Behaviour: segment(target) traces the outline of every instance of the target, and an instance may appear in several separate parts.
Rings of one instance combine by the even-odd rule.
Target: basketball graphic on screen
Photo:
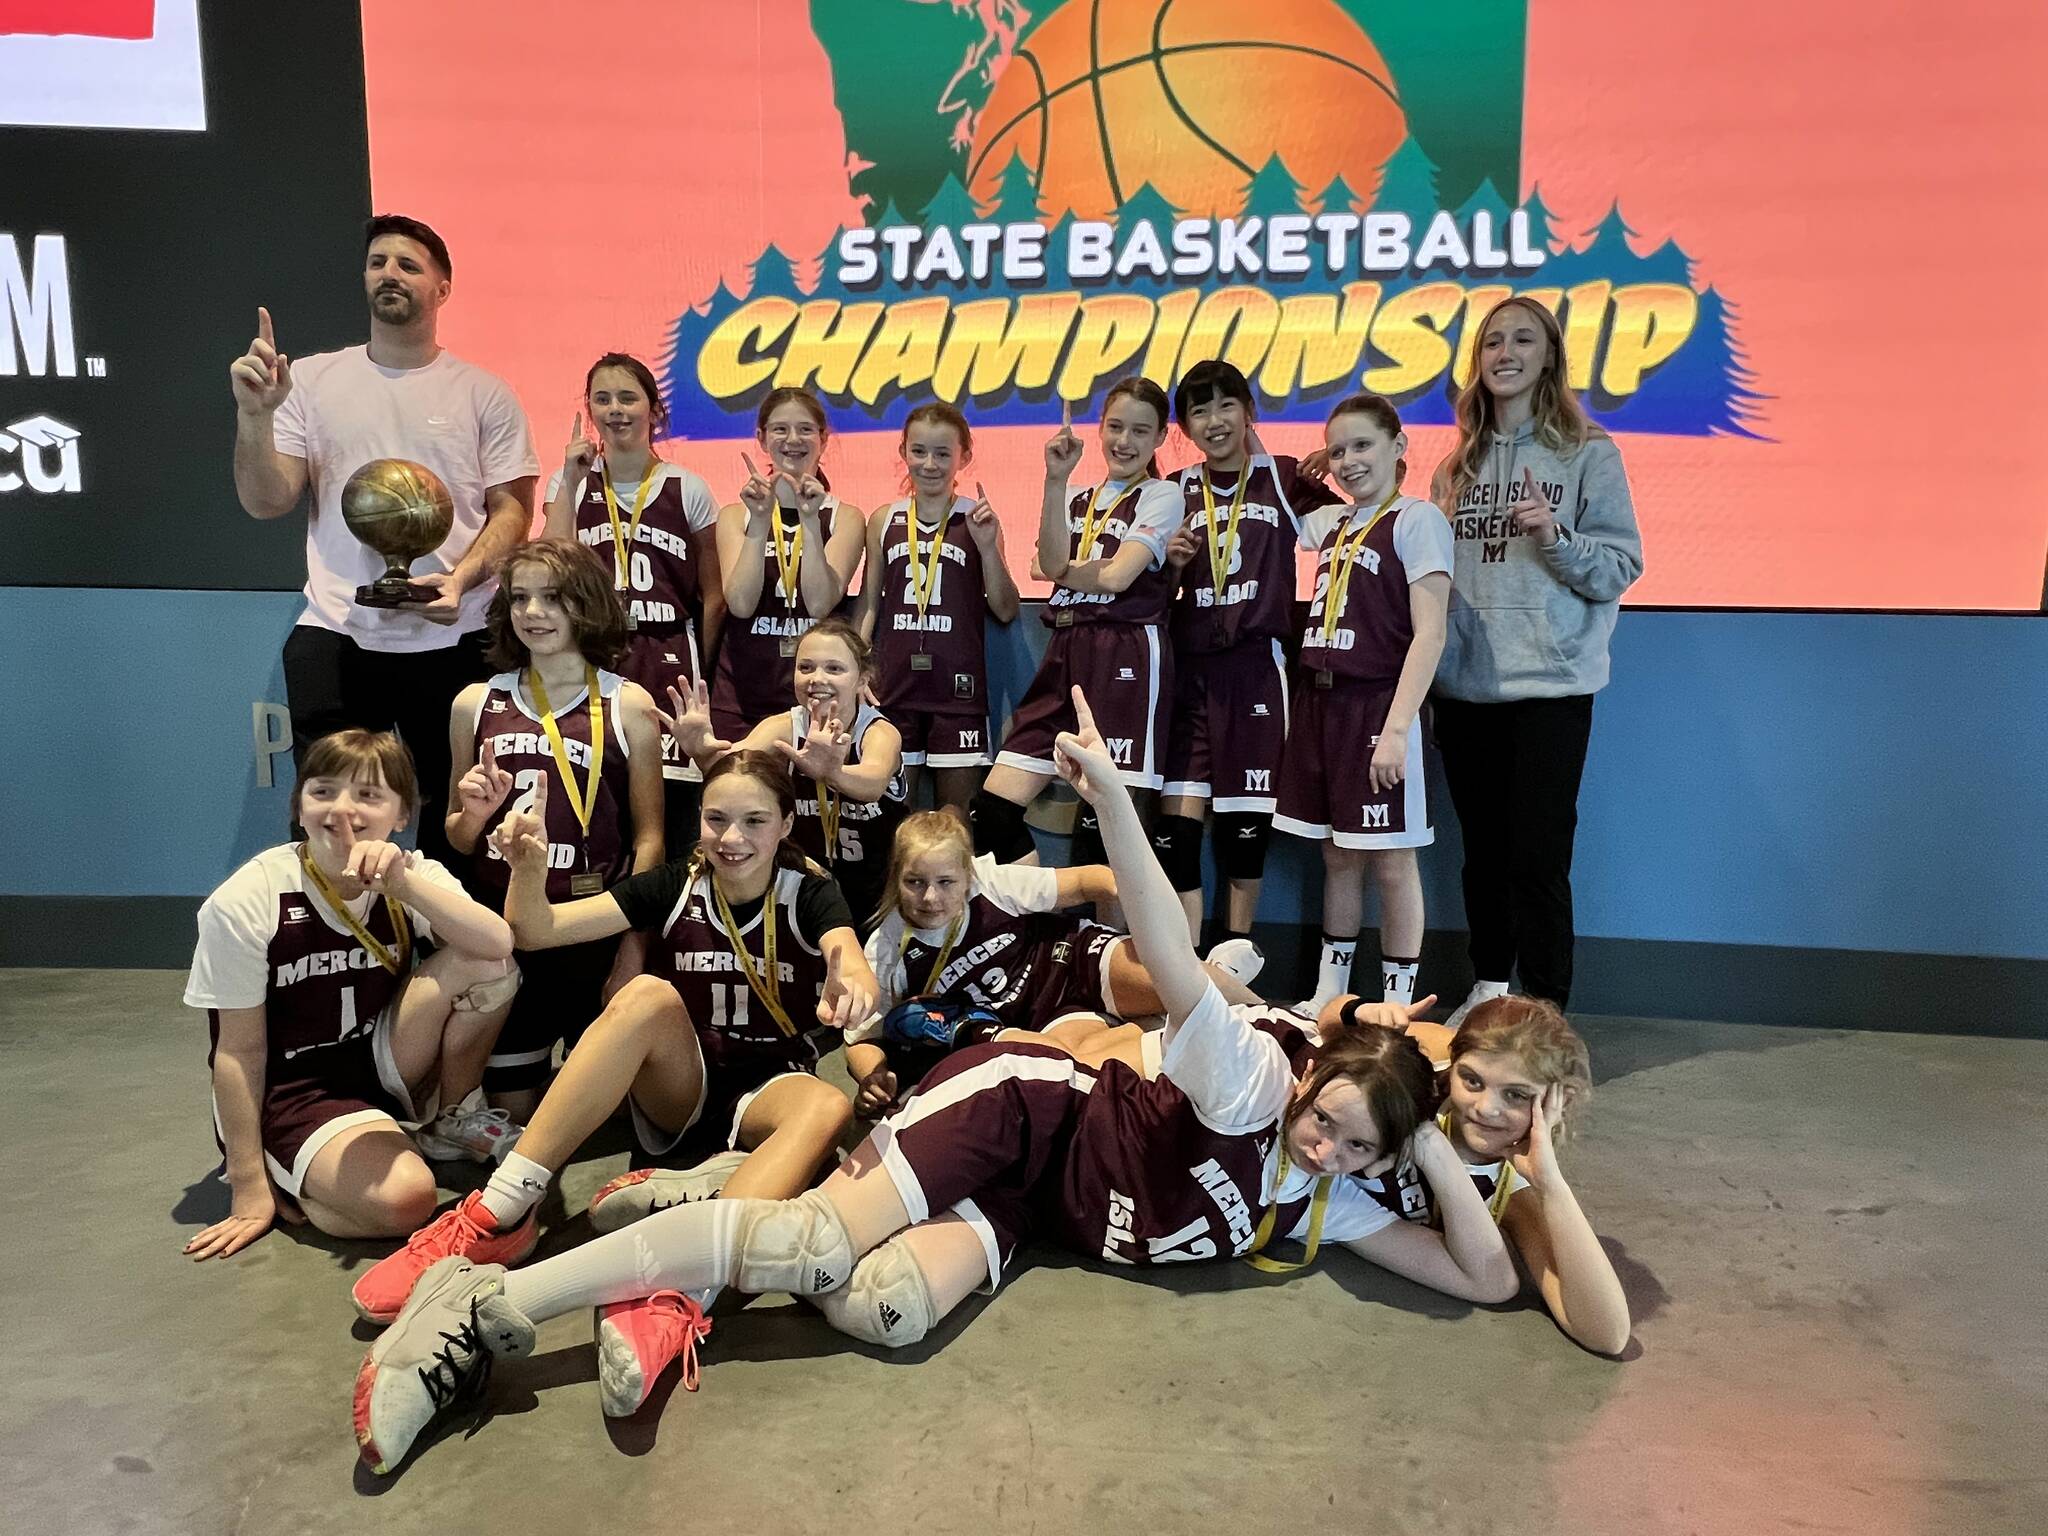
[[[980,205],[994,201],[1003,171],[1017,157],[1033,172],[1044,217],[1105,218],[1145,183],[1190,217],[1236,215],[1251,175],[1276,155],[1310,196],[1341,176],[1365,198],[1377,186],[1380,168],[1406,136],[1406,119],[1390,70],[1359,22],[1330,0],[1065,0],[1022,44],[998,78],[982,111],[968,163],[968,186]]]

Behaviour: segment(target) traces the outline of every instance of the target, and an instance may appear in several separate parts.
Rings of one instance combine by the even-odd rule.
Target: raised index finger
[[[759,472],[746,454],[741,454],[743,465],[752,479],[760,479]]]
[[[1076,713],[1078,735],[1098,734],[1092,712],[1080,686],[1076,684],[1070,689]]]
[[[273,323],[267,308],[258,306],[258,335],[261,340],[274,345],[274,334]]]

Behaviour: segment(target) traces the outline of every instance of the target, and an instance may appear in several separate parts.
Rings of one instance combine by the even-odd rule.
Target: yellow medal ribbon
[[[1283,1121],[1278,1130],[1274,1153],[1273,1182],[1273,1200],[1263,1215],[1252,1244],[1244,1256],[1247,1262],[1264,1273],[1275,1274],[1291,1273],[1307,1267],[1313,1262],[1319,1247],[1333,1176],[1323,1176],[1316,1181],[1310,1204],[1310,1223],[1301,1261],[1292,1263],[1265,1257],[1261,1251],[1273,1237],[1280,1204],[1279,1192],[1284,1180],[1286,1127]]]
[[[920,579],[920,566],[917,500],[914,494],[908,501],[907,518],[910,551],[909,555],[910,583],[917,614],[919,631],[923,631],[926,611],[938,585],[947,524],[950,519],[950,509],[939,517]]]
[[[650,493],[659,475],[661,460],[650,458],[648,468],[636,493],[630,516],[630,527],[622,526],[618,503],[610,480],[608,465],[601,470],[601,482],[614,545],[615,561],[615,586],[620,592],[628,589],[630,547],[637,539],[637,534]]]
[[[924,996],[933,994],[965,924],[966,916],[964,912],[950,926],[934,961],[922,991]],[[899,966],[905,970],[905,984],[908,979],[905,957],[909,946],[915,940],[914,932],[907,928],[899,940]]]
[[[1494,1171],[1495,1188],[1488,1202],[1489,1214],[1497,1225],[1501,1222],[1515,1189],[1515,1175],[1509,1158],[1503,1158]],[[1450,1115],[1447,1109],[1437,1117],[1438,1128],[1448,1137],[1450,1133]]]
[[[716,912],[750,988],[784,1034],[793,1037],[799,1032],[779,1000],[779,973],[777,967],[777,939],[775,873],[771,872],[770,883],[762,898],[761,922],[763,931],[765,960],[758,968],[741,935],[740,928],[714,875],[710,879]]]
[[[603,713],[598,675],[595,669],[586,665],[586,681],[590,726],[590,762],[586,784],[579,790],[570,757],[538,670],[531,667],[527,673],[528,690],[537,708],[570,805],[586,835],[593,816],[603,760]]]
[[[1099,535],[1111,515],[1143,482],[1135,481],[1125,487],[1105,508],[1101,503],[1102,492],[1108,489],[1107,482],[1091,494],[1090,502],[1085,514],[1078,552],[1075,558],[1082,561],[1092,558],[1093,549]]]
[[[840,816],[838,796],[820,780],[817,786],[827,865],[836,865]]]
[[[1354,563],[1366,540],[1400,495],[1398,487],[1357,531],[1355,538],[1349,537],[1348,530],[1339,529],[1332,553],[1330,573],[1325,591],[1322,633],[1326,643],[1333,638],[1342,616]]]
[[[793,532],[786,533],[782,519],[780,506],[771,508],[771,532],[778,570],[778,587],[787,603],[794,606],[799,596],[800,567],[804,530],[800,520]]]
[[[409,925],[403,905],[395,898],[386,895],[385,902],[392,922],[397,950],[395,954],[368,931],[338,894],[331,883],[312,858],[308,846],[302,843],[298,854],[308,881],[316,892],[341,919],[349,931],[388,972],[398,976],[409,962],[411,943]]]
[[[1236,552],[1239,538],[1239,526],[1247,487],[1252,471],[1252,461],[1248,456],[1241,470],[1228,512],[1227,531],[1219,535],[1216,504],[1208,466],[1204,464],[1202,471],[1202,487],[1208,540],[1208,558],[1211,571],[1213,593],[1219,601],[1224,595],[1231,561]]]

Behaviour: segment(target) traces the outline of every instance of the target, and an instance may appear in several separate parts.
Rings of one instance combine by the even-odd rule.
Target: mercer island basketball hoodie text
[[[1608,647],[1621,596],[1643,573],[1641,540],[1621,455],[1611,438],[1597,431],[1575,454],[1563,455],[1536,440],[1531,422],[1510,433],[1493,433],[1480,473],[1450,513],[1456,544],[1446,639],[1434,686],[1450,698],[1479,703],[1589,694],[1605,686],[1609,677]],[[1552,505],[1560,537],[1549,549],[1515,529],[1509,507],[1526,469]]]

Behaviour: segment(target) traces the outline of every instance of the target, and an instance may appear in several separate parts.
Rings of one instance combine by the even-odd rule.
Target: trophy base
[[[398,577],[386,576],[374,582],[357,588],[354,599],[356,605],[371,608],[389,609],[432,602],[440,596],[438,589]]]

